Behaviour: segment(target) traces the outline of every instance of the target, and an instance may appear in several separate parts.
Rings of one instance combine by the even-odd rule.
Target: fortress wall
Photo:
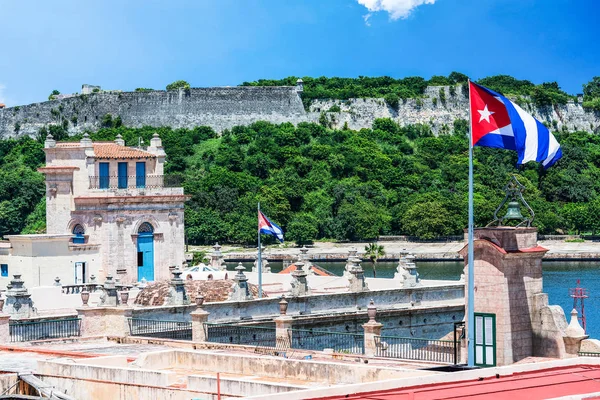
[[[288,122],[297,123],[306,120],[306,115],[300,98],[293,87],[225,87],[221,88],[194,88],[187,91],[169,91],[102,93],[75,96],[67,98],[0,110],[0,138],[14,137],[22,134],[35,135],[41,127],[53,124],[60,125],[63,120],[67,120],[69,133],[79,133],[86,129],[99,129],[104,115],[111,114],[113,118],[120,116],[124,125],[133,127],[152,126],[170,126],[174,128],[191,128],[197,126],[210,126],[219,132],[237,125],[247,125],[260,120],[265,120],[277,123]],[[16,123],[20,125],[19,131],[14,130]]]
[[[351,129],[370,128],[375,118],[391,118],[401,125],[421,123],[430,124],[435,133],[451,130],[455,119],[467,119],[468,97],[458,86],[455,95],[451,95],[448,86],[432,86],[427,88],[423,98],[401,100],[397,109],[391,107],[382,99],[375,98],[342,100],[315,100],[306,113],[295,87],[237,87],[193,88],[189,90],[140,92],[106,93],[102,92],[10,108],[0,109],[0,138],[14,137],[22,134],[35,135],[41,127],[51,124],[61,124],[67,119],[69,133],[79,133],[86,129],[95,130],[100,127],[104,115],[120,116],[124,125],[133,127],[152,126],[170,126],[174,128],[192,128],[196,126],[209,126],[219,132],[237,125],[247,125],[260,120],[276,123],[290,122],[296,124],[303,122],[318,122],[322,112],[326,114],[332,128],[342,128],[346,122]],[[585,111],[582,106],[571,101],[567,105],[539,108],[524,108],[540,120],[561,129],[564,125],[568,130],[600,131],[600,112]],[[339,105],[341,112],[327,112],[334,105]],[[440,90],[445,92],[445,103],[440,100]],[[14,130],[19,125],[19,131]]]

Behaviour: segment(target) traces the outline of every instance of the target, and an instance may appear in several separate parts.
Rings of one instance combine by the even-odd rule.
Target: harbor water
[[[548,293],[549,299],[549,304],[561,306],[565,312],[568,323],[570,316],[570,312],[573,307],[573,299],[569,294],[569,289],[576,287],[579,279],[581,286],[588,289],[589,298],[585,299],[585,310],[587,326],[587,332],[591,338],[600,339],[600,262],[592,261],[566,262],[552,262],[543,262],[544,292]],[[440,280],[459,280],[463,270],[463,262],[445,261],[447,262],[416,262],[421,279]],[[392,278],[395,273],[397,262],[377,262],[377,278]],[[342,275],[346,262],[319,262],[318,265],[336,275]],[[366,277],[374,276],[371,262],[362,262]],[[271,271],[276,273],[282,270],[283,266],[282,262],[270,262]],[[237,263],[228,263],[228,269],[233,269]],[[243,263],[247,269],[251,269],[253,263]]]

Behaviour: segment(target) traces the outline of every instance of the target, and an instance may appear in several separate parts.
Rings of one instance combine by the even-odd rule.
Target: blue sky
[[[79,91],[82,83],[97,84],[106,89],[134,90],[137,86],[161,89],[174,80],[185,79],[194,87],[232,85],[261,78],[279,78],[287,76],[342,76],[346,77],[390,75],[394,77],[444,75],[454,70],[463,72],[475,79],[496,74],[508,74],[537,83],[556,80],[569,93],[581,93],[581,85],[600,73],[599,15],[600,4],[593,0],[214,0],[112,0],[92,1],[70,0],[37,1],[29,0],[0,0],[1,39],[0,62],[0,102],[15,105],[45,100],[53,88],[67,94]]]

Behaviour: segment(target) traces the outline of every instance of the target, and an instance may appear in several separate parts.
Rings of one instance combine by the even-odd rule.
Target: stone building
[[[5,279],[15,273],[20,273],[28,286],[50,285],[52,277],[59,276],[63,284],[86,283],[93,274],[101,281],[110,274],[124,283],[132,283],[144,279],[149,281],[170,279],[169,267],[182,265],[184,261],[184,200],[183,188],[177,187],[164,176],[165,155],[160,138],[156,133],[147,149],[126,147],[120,136],[113,142],[93,142],[86,133],[80,142],[57,142],[49,135],[45,141],[46,166],[37,170],[46,176],[46,207],[47,235],[17,235],[8,237],[10,245],[0,251],[0,263],[8,269]]]

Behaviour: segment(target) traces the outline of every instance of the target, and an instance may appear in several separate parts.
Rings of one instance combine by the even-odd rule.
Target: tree
[[[365,256],[370,259],[373,269],[373,277],[376,278],[376,265],[378,258],[383,257],[385,254],[384,247],[374,242],[366,246],[365,247]]]
[[[54,96],[60,95],[60,92],[58,90],[54,89],[48,97],[48,100],[53,100],[54,98]]]
[[[317,218],[313,215],[309,213],[299,213],[295,215],[287,226],[286,237],[291,240],[295,241],[297,245],[301,245],[316,239],[319,232]]]
[[[186,81],[182,80],[178,80],[167,85],[166,88],[167,91],[174,90],[179,90],[177,89],[182,88],[185,90],[189,90],[190,88],[190,84]]]
[[[583,85],[583,93],[585,97],[590,99],[590,100],[594,98],[600,98],[600,76],[595,76],[597,77],[593,77],[591,81]]]

